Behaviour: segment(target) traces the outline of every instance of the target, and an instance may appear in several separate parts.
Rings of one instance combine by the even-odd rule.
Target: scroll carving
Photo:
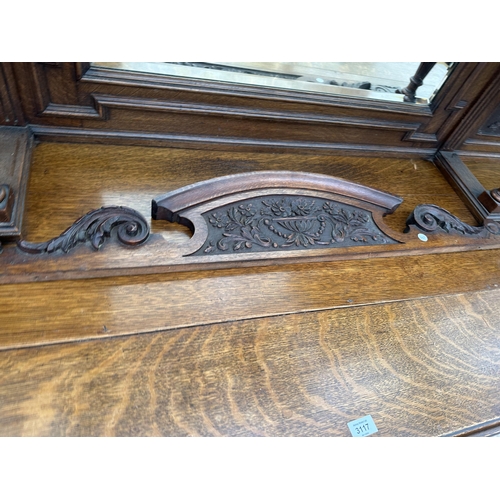
[[[115,227],[118,241],[126,245],[139,245],[146,241],[149,235],[149,227],[147,222],[140,213],[130,208],[117,206],[110,206],[91,211],[79,219],[59,236],[43,243],[33,243],[22,240],[17,243],[18,248],[24,252],[35,254],[49,254],[60,250],[66,253],[79,244],[90,242],[95,251],[100,249],[107,238],[111,237],[112,232]]]
[[[435,205],[428,204],[424,204],[416,207],[407,220],[407,227],[406,231],[409,231],[409,226],[416,226],[419,230],[430,233],[437,232],[452,234],[458,234],[464,236],[478,238],[486,238],[492,235],[500,235],[500,224],[496,221],[487,221],[485,225],[477,227],[466,224],[446,210]]]

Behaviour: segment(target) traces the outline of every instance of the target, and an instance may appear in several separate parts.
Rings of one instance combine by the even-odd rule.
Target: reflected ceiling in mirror
[[[420,63],[400,62],[244,62],[176,62],[154,63],[126,63],[94,62],[92,66],[139,72],[205,80],[301,91],[323,94],[345,95],[397,102],[402,102],[407,99],[397,91],[408,86],[411,77],[415,75]],[[415,104],[428,104],[449,75],[454,63],[441,63],[437,62],[432,68],[416,91]]]

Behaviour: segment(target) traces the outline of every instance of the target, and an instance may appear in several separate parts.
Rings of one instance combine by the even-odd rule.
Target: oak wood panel
[[[496,306],[500,299],[500,290],[246,321],[109,340],[0,352],[0,435],[91,436],[95,435],[242,436],[349,436],[347,422],[371,414],[379,430],[374,436],[432,436],[446,434],[499,416],[500,320]]]
[[[44,71],[51,103],[66,104],[73,105],[78,103],[78,88],[76,84],[77,79],[76,70],[76,63],[71,64],[67,63],[58,63],[54,64],[50,63],[42,63]]]
[[[50,94],[43,65],[37,63],[24,62],[20,63],[12,63],[11,67],[15,77],[15,83],[19,98],[19,102],[22,108],[26,123],[29,124],[34,117],[41,113],[50,102]],[[74,85],[70,81],[69,85]]]
[[[202,116],[193,116],[182,113],[154,112],[141,110],[113,109],[109,110],[109,121],[92,121],[92,127],[87,119],[83,124],[85,128],[94,128],[110,130],[115,130],[117,122],[122,124],[119,130],[136,132],[139,136],[143,131],[157,131],[175,136],[191,135],[202,138],[206,135],[206,140],[225,138],[229,138],[235,142],[251,140],[264,141],[268,140],[283,141],[298,145],[310,142],[327,145],[333,143],[366,145],[375,144],[382,146],[402,146],[411,147],[411,143],[403,145],[401,143],[406,134],[404,129],[388,130],[383,125],[374,130],[370,127],[365,128],[358,125],[343,126],[329,123],[305,123],[298,120],[294,123],[287,123],[287,120],[280,121],[274,120],[254,119],[250,122],[249,118],[210,115],[206,113]],[[424,143],[423,147],[430,146]]]
[[[485,189],[490,190],[500,187],[500,158],[463,158],[463,161],[484,187]]]
[[[476,252],[326,263],[302,264],[143,276],[39,283],[0,285],[0,349],[65,342],[67,341],[127,335],[252,318],[344,307],[445,294],[500,288],[500,249]]]

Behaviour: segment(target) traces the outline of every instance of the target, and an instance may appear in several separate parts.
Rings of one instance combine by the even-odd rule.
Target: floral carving
[[[362,245],[397,243],[380,231],[373,221],[371,213],[365,210],[353,207],[337,202],[309,197],[290,196],[278,197],[266,196],[232,204],[203,215],[209,226],[209,234],[204,245],[197,253],[227,253],[247,251],[262,251]]]

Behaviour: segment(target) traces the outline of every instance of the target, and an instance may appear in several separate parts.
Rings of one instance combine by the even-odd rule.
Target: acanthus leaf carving
[[[140,213],[130,208],[118,206],[109,206],[88,212],[74,223],[59,236],[48,241],[40,243],[33,243],[22,240],[18,242],[17,246],[21,251],[33,254],[53,253],[59,250],[66,253],[79,244],[90,242],[95,251],[100,249],[107,238],[111,236],[112,230],[116,227],[116,235],[118,240],[125,245],[139,245],[146,241],[149,235],[149,227],[147,222]]]

